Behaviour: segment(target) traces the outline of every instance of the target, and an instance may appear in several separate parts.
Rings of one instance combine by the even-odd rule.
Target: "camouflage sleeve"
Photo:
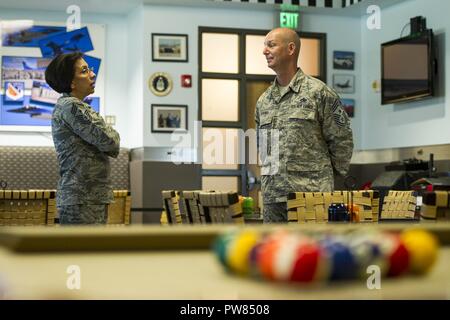
[[[328,147],[334,171],[343,176],[347,175],[353,151],[353,139],[352,130],[350,126],[350,121],[343,107],[338,95],[334,93],[328,93],[323,98],[323,115],[322,132]]]
[[[94,145],[101,151],[112,157],[116,157],[119,155],[120,147],[120,137],[117,131],[114,130],[110,125],[106,124],[102,117],[99,115],[89,107],[78,101],[72,101],[71,105],[68,110],[69,112],[64,113],[63,119],[72,129],[78,136],[90,144]]]
[[[259,109],[258,104],[259,106],[258,101],[256,106],[255,113],[255,119],[256,127],[258,130],[259,124]]]
[[[256,104],[255,113],[255,123],[257,143],[257,151],[259,155],[259,130],[260,122],[259,109],[260,99],[262,98],[259,98]]]

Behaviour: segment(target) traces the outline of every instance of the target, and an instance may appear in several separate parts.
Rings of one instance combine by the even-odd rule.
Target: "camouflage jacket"
[[[305,74],[299,69],[289,85],[289,89],[282,97],[279,91],[276,78],[273,83],[260,97],[257,102],[255,117],[259,141],[259,152],[262,163],[261,172],[262,195],[264,203],[274,203],[286,201],[288,192],[320,192],[332,191],[334,187],[334,173],[345,175],[348,171],[353,149],[353,139],[349,119],[341,104],[339,96],[321,81]]]
[[[59,164],[60,172],[57,194],[57,206],[80,204],[97,204],[110,203],[113,199],[112,188],[110,182],[110,166],[109,157],[118,157],[120,145],[120,136],[112,127],[106,124],[102,117],[98,114],[87,104],[78,99],[67,94],[63,94],[58,100],[52,115],[52,133]]]

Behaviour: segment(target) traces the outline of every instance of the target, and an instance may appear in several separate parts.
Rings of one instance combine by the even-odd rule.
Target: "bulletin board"
[[[45,70],[53,57],[61,53],[80,51],[84,53],[86,61],[96,74],[96,81],[95,92],[84,100],[96,111],[104,115],[105,79],[105,25],[93,24],[86,24],[75,30],[67,31],[64,23],[34,21],[28,20],[0,20],[0,131],[20,131],[51,132],[51,117],[55,103],[60,95],[49,87],[45,81]]]

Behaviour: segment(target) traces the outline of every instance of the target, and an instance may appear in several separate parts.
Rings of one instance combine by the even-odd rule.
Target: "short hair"
[[[73,52],[75,53],[61,54],[55,57],[50,63],[46,69],[45,74],[45,79],[48,85],[54,90],[59,93],[69,93],[72,91],[71,86],[72,81],[74,77],[75,72],[74,67],[76,61],[83,57],[83,53],[79,52]]]

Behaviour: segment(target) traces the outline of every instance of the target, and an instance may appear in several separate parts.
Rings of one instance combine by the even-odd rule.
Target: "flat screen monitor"
[[[381,90],[382,104],[389,104],[402,102],[424,98],[429,96],[433,96],[434,92],[435,56],[434,58],[433,35],[432,30],[428,30],[418,35],[406,37],[385,43],[381,44],[381,60],[382,86]]]

